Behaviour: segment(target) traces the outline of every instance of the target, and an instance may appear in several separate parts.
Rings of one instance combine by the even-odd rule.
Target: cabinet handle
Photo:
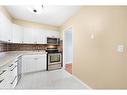
[[[7,40],[10,42],[12,40]]]
[[[36,44],[37,44],[37,42],[33,42]]]
[[[19,60],[15,61],[15,63],[19,62],[17,61]]]
[[[11,83],[9,84],[13,84],[17,77],[16,75],[15,77]]]
[[[1,81],[0,79],[0,83],[2,83],[3,80],[4,82],[4,79],[2,79]]]
[[[9,70],[12,71],[18,66],[16,65],[13,69]]]
[[[0,74],[1,75],[8,70],[3,70]]]
[[[34,60],[38,60],[38,58],[34,58]]]
[[[8,67],[12,67],[14,65],[12,64]]]

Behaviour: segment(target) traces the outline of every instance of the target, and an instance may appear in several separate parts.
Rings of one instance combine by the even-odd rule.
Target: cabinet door
[[[30,28],[28,28],[24,27],[23,36],[23,43],[33,44],[35,42],[34,39],[35,41],[34,36],[34,29]]]
[[[43,37],[41,31],[42,33],[41,29],[34,29],[33,32],[34,43],[37,44],[43,44]]]
[[[17,62],[13,62],[9,64],[11,65],[8,66],[9,70],[9,80],[7,81],[8,85],[7,83],[8,87],[13,88],[15,87],[18,81],[18,77],[17,68]]]
[[[12,25],[11,27],[12,24],[8,18],[6,17],[1,13],[0,14],[1,18],[0,25],[1,23],[0,28],[0,38],[2,41],[11,42],[12,42]]]
[[[46,70],[46,54],[42,54],[44,55],[24,55],[22,58],[22,73],[35,72],[35,71]]]
[[[59,38],[60,37],[60,33],[56,31],[46,31],[46,36],[49,37]]]
[[[10,89],[15,87],[17,83],[17,63],[13,62],[8,64],[7,65],[2,67],[1,69],[0,67],[0,81],[3,81],[1,82],[0,83],[0,88],[3,89]],[[4,71],[4,72],[3,73],[3,71]]]
[[[36,43],[39,44],[46,44],[47,42],[45,34],[45,33],[46,32],[41,29],[37,29],[35,30],[34,31],[34,38]]]
[[[12,31],[13,29],[13,43],[22,43],[23,39],[23,27],[15,24],[11,25],[13,26],[12,29],[13,27]]]
[[[42,30],[41,34],[42,32],[42,36],[43,44],[47,44],[47,38],[46,31]]]
[[[56,31],[51,31],[51,33],[52,37],[59,38],[60,37],[60,33]]]
[[[10,86],[8,86],[9,76],[10,76],[9,73],[8,66],[4,66],[0,68],[0,89],[3,89],[10,88]]]
[[[0,11],[0,41],[2,41],[2,13]]]

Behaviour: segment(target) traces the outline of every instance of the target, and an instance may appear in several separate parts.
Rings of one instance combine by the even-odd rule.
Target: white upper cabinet
[[[40,29],[34,29],[33,36],[34,34],[33,39],[34,37],[34,43],[39,44],[44,44],[44,35],[41,33],[44,32]]]
[[[23,36],[23,43],[31,44],[35,43],[34,34],[34,29],[30,28],[24,27]]]
[[[24,31],[23,40],[24,43],[33,44],[46,44],[47,42],[47,37],[55,37],[59,38],[59,32],[46,30],[41,29],[29,28],[24,27]]]
[[[11,23],[11,22],[1,11],[0,14],[0,41],[2,41],[14,43],[20,43],[35,44],[46,44],[47,42],[47,37],[51,37],[60,38],[60,33],[56,31],[55,31],[40,29],[26,27],[22,27],[22,26]]]
[[[0,13],[0,39],[1,41],[12,42],[12,24],[10,20],[5,16],[3,15],[5,14]]]
[[[13,36],[13,43],[22,43],[23,41],[23,27],[19,25],[15,24],[12,24]]]
[[[60,38],[60,33],[57,31],[46,31],[46,35],[47,37]]]

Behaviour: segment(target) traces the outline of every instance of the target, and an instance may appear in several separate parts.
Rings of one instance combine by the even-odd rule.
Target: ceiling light
[[[27,9],[31,12],[35,14],[41,14],[44,7],[43,5],[39,6],[28,6]]]

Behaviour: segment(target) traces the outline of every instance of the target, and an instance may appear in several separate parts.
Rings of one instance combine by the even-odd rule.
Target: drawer
[[[17,83],[17,62],[13,62],[8,64],[7,65],[0,68],[0,89],[9,89],[14,88]],[[15,78],[15,76],[16,76],[16,77]]]
[[[18,75],[17,69],[17,65],[14,65],[11,69],[10,67],[9,73],[10,71],[10,78]]]
[[[35,55],[24,55],[23,58],[28,58],[41,57],[46,56],[46,54],[37,54]]]
[[[0,79],[0,89],[4,89],[7,88],[7,83],[5,79]]]
[[[13,88],[17,85],[18,79],[18,78],[19,77],[15,76],[13,77],[12,77],[10,81],[7,83],[9,84],[11,88]]]
[[[9,70],[7,65],[5,66],[0,68],[0,80],[4,79],[9,76]]]
[[[50,65],[48,66],[48,70],[52,70],[59,69],[61,68],[61,64],[52,64],[54,65]]]

